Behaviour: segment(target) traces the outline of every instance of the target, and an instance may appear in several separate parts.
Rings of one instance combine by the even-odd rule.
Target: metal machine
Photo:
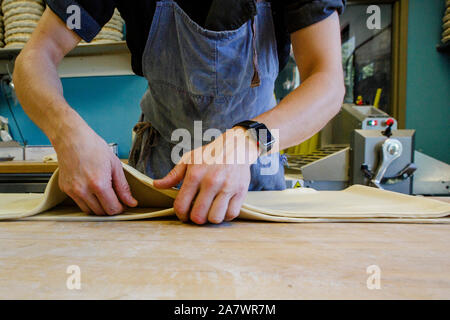
[[[370,185],[382,189],[408,194],[449,195],[450,175],[450,166],[413,150],[415,130],[397,130],[397,121],[382,111],[371,106],[360,106],[345,104],[339,114],[320,132],[320,146],[318,150],[310,154],[297,156],[288,155],[288,164],[286,168],[286,175],[288,187],[309,187],[319,190],[340,190],[354,184]],[[413,163],[416,157],[419,163]]]

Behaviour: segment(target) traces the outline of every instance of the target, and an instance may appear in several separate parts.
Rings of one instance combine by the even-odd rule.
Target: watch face
[[[269,152],[274,144],[275,140],[267,126],[261,123],[254,121],[247,120],[239,123],[235,126],[241,126],[247,128],[247,132],[252,136],[254,140],[256,140],[260,149],[264,150],[264,152]]]
[[[259,123],[254,129],[256,132],[257,140],[260,146],[261,147],[267,151],[271,151],[270,150],[272,146],[275,142],[275,140],[270,131],[264,124]]]

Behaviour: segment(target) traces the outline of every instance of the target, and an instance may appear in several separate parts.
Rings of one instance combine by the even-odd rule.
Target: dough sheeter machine
[[[396,120],[384,112],[372,106],[360,106],[349,104],[344,104],[340,112],[320,133],[319,149],[309,154],[297,155],[287,155],[288,163],[285,169],[288,188],[301,187],[307,187],[319,190],[341,190],[353,184],[369,185],[378,188],[407,194],[428,195],[443,195],[448,196],[450,192],[450,166],[444,163],[415,150],[414,145],[415,130],[398,129]]]

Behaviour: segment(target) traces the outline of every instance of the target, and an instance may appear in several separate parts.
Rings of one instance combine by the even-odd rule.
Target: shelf
[[[129,53],[129,50],[125,41],[115,42],[99,44],[90,44],[88,43],[79,45],[70,52],[67,56],[78,56],[99,55],[110,54],[125,53]]]
[[[69,53],[62,61],[58,68],[59,75],[63,78],[95,76],[102,76],[133,75],[131,68],[131,54],[124,40],[120,42],[80,44]],[[14,61],[20,52],[22,48],[0,48],[0,74],[11,74],[14,67]]]
[[[112,54],[128,52],[128,48],[125,41],[120,42],[102,43],[97,44],[93,43],[80,44],[70,52],[67,56],[86,56],[95,55]],[[20,52],[22,48],[0,48],[0,60],[5,60],[14,59]]]

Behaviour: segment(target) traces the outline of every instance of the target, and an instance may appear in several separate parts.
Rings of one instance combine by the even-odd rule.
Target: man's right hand
[[[59,185],[62,191],[69,195],[85,213],[93,213],[97,215],[115,215],[124,212],[124,206],[134,207],[138,204],[131,194],[129,186],[124,174],[121,162],[114,154],[105,141],[101,138],[91,129],[87,127],[82,131],[78,130],[72,133],[65,132],[63,137],[54,145],[57,152],[60,172],[59,179]]]
[[[44,13],[31,37],[15,61],[15,65],[13,78],[18,98],[23,108],[31,119],[43,130],[54,146],[58,156],[60,172],[59,182],[60,188],[70,196],[84,212],[100,215],[112,215],[120,213],[124,210],[124,206],[136,206],[137,202],[132,196],[119,159],[113,153],[104,140],[99,137],[69,105],[64,98],[62,84],[58,76],[57,67],[65,55],[78,45],[81,39],[78,35],[66,26],[65,22],[58,17],[53,11],[47,8]]]

